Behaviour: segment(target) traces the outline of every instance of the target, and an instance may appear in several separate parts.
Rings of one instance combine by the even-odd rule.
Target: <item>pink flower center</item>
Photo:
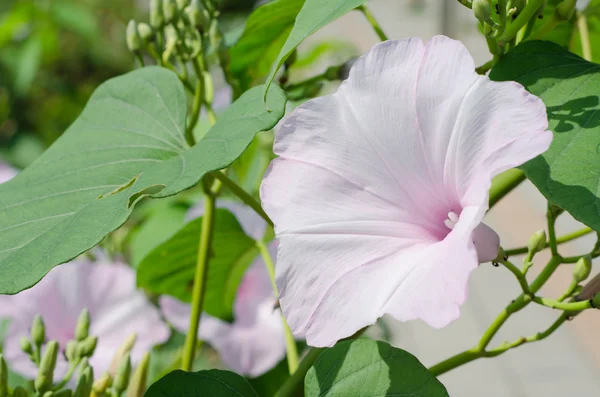
[[[454,211],[450,211],[447,216],[448,216],[448,218],[444,220],[444,224],[448,229],[453,230],[457,223],[459,219],[459,217]]]

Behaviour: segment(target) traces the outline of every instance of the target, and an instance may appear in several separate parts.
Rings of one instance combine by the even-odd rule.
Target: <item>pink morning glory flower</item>
[[[0,161],[0,184],[8,181],[17,175],[18,172],[15,169],[8,165]]]
[[[208,342],[219,354],[224,364],[236,372],[252,377],[260,376],[272,368],[285,357],[285,336],[280,311],[275,308],[276,300],[263,259],[258,256],[247,270],[238,289],[234,305],[234,322],[228,323],[205,314],[202,315],[198,337]],[[218,207],[229,209],[237,218],[248,235],[256,239],[262,238],[266,226],[264,221],[252,210],[238,203],[222,200],[217,202]],[[188,329],[191,310],[190,305],[168,296],[161,296],[160,305],[166,319],[178,330],[186,334]],[[189,212],[197,217],[203,214],[199,206]],[[276,248],[273,244],[268,248],[274,256]]]
[[[107,371],[118,348],[133,333],[137,334],[136,342],[131,353],[131,358],[134,365],[155,345],[166,342],[170,334],[169,328],[161,319],[159,310],[151,304],[143,293],[136,288],[135,273],[131,268],[120,262],[113,263],[104,258],[93,263],[80,258],[72,262],[56,267],[34,287],[12,296],[0,295],[0,317],[10,318],[11,322],[4,344],[4,356],[12,370],[30,378],[36,377],[37,369],[26,354],[20,350],[20,338],[29,336],[31,324],[35,315],[40,314],[44,320],[46,331],[46,339],[58,341],[63,352],[68,341],[74,339],[74,332],[79,314],[86,307],[89,311],[91,320],[90,335],[98,337],[98,343],[94,354],[90,361],[95,373],[99,375]],[[63,354],[59,354],[55,375],[55,381],[63,377],[68,366]]]
[[[492,176],[523,163],[546,151],[552,139],[543,102],[515,82],[493,82],[475,73],[473,60],[462,43],[438,35],[425,44],[417,38],[385,42],[377,45],[353,65],[349,77],[334,94],[309,101],[295,110],[276,135],[274,150],[279,157],[272,162],[261,187],[262,205],[274,222],[279,243],[276,274],[282,309],[294,333],[306,335],[308,345],[328,346],[370,324],[386,313],[401,321],[421,319],[434,327],[443,327],[459,317],[459,306],[466,300],[469,273],[481,263],[497,257],[499,242],[498,234],[481,222],[488,207],[488,194]]]

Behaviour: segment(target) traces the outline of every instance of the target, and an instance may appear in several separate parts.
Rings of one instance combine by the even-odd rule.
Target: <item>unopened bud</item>
[[[65,355],[68,361],[74,361],[78,358],[77,356],[78,352],[77,348],[78,346],[78,342],[72,340],[72,341],[67,342],[65,349]]]
[[[137,337],[135,333],[130,335],[118,349],[113,358],[109,371],[110,375],[115,375],[119,368],[124,357],[130,353],[136,341]]]
[[[31,331],[31,338],[34,344],[39,347],[44,343],[45,339],[45,326],[42,318],[40,315],[36,315],[33,321]]]
[[[88,309],[83,309],[79,316],[78,320],[76,324],[75,337],[77,341],[82,341],[88,337],[89,335],[90,319],[90,315]]]
[[[138,32],[139,36],[143,43],[146,43],[151,42],[154,34],[153,30],[150,25],[149,25],[145,23],[139,23],[137,27]]]
[[[99,394],[102,394],[111,386],[112,380],[111,376],[107,373],[105,373],[93,383],[93,391]]]
[[[573,283],[579,283],[585,280],[589,277],[591,270],[592,266],[591,257],[587,255],[580,258],[577,262],[574,268],[573,275]]]
[[[150,0],[150,25],[156,29],[161,29],[164,25],[163,4],[162,0]]]
[[[52,391],[48,391],[46,392],[41,396],[44,397],[54,397],[55,395],[56,394]]]
[[[22,337],[20,340],[20,347],[22,351],[29,355],[33,354],[33,348],[30,340],[26,337]]]
[[[588,282],[583,288],[581,292],[577,295],[576,300],[580,301],[592,299],[596,294],[600,292],[600,272]]]
[[[93,377],[93,370],[91,366],[87,366],[82,372],[79,376],[76,389],[73,397],[89,397],[92,391]]]
[[[528,251],[531,256],[539,252],[545,248],[546,240],[546,234],[545,230],[539,230],[533,234],[530,238],[528,242]]]
[[[176,0],[164,0],[163,3],[163,12],[165,23],[170,24],[174,23],[177,21],[178,11],[177,7]]]
[[[127,397],[143,397],[146,386],[147,375],[149,367],[150,353],[146,353],[141,360],[138,365],[133,374],[129,387],[127,391]]]
[[[42,358],[37,375],[34,382],[35,388],[37,391],[42,393],[46,391],[51,387],[59,349],[59,345],[57,341],[51,341],[46,344],[45,351]]]
[[[475,17],[482,23],[492,24],[488,23],[491,21],[492,9],[489,0],[473,0],[472,5],[472,10]]]
[[[1,353],[0,356],[0,397],[8,397],[8,368],[6,363]]]
[[[132,52],[136,52],[140,50],[141,46],[141,41],[137,29],[137,24],[134,20],[130,20],[127,26],[126,31],[126,41],[128,49]]]
[[[23,387],[19,386],[13,390],[13,392],[12,396],[15,397],[28,397],[28,393]]]
[[[564,0],[556,6],[555,11],[555,17],[559,20],[563,20],[563,21],[571,19],[574,14],[576,7],[577,0]]]
[[[515,7],[510,8],[507,12],[507,17],[511,17],[512,16],[517,12],[517,8]]]
[[[77,356],[80,357],[91,357],[93,354],[97,345],[98,338],[96,337],[89,336],[89,337],[84,340],[85,341],[79,342],[79,343],[77,347]]]
[[[129,352],[123,358],[120,365],[118,370],[114,378],[113,387],[117,393],[121,393],[125,391],[128,385],[131,372],[131,362]]]

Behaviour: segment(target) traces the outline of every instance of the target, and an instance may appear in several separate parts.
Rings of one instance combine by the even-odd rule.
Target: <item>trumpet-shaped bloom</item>
[[[30,328],[35,315],[40,314],[44,320],[47,340],[57,340],[63,352],[67,342],[73,339],[77,320],[80,313],[86,307],[89,311],[91,320],[90,335],[98,337],[98,343],[94,354],[90,361],[95,373],[100,374],[109,370],[114,354],[127,337],[134,333],[138,336],[130,357],[134,366],[154,345],[163,343],[168,339],[170,332],[168,326],[161,320],[159,311],[149,302],[141,291],[137,290],[134,271],[123,263],[112,263],[107,260],[100,260],[94,263],[83,260],[77,260],[55,268],[35,286],[14,296],[0,295],[0,316],[12,319],[5,341],[3,355],[13,370],[29,378],[35,377],[37,370],[26,353],[20,350],[20,338],[29,336]],[[68,368],[63,354],[59,354],[55,375],[55,379],[62,377]]]
[[[0,162],[0,184],[8,181],[17,175],[18,172],[15,169],[4,163]]]
[[[271,369],[285,357],[285,336],[280,311],[275,308],[276,300],[263,259],[258,257],[250,266],[246,272],[238,289],[234,305],[234,323],[228,323],[205,314],[202,315],[198,334],[200,339],[207,340],[220,355],[223,362],[236,372],[253,377],[259,376]],[[248,235],[257,239],[262,238],[266,226],[264,221],[252,210],[238,203],[221,200],[217,202],[218,207],[229,209],[237,218]],[[188,329],[191,310],[190,305],[168,296],[163,296],[160,300],[161,309],[169,322],[178,330],[185,333]],[[200,206],[192,209],[188,215],[201,216],[203,211]],[[275,248],[273,244],[269,250],[275,255]]]
[[[442,327],[459,317],[459,306],[466,300],[468,276],[478,264],[496,258],[499,241],[497,234],[481,222],[488,207],[488,192],[494,175],[528,161],[548,149],[552,139],[543,102],[515,82],[494,82],[475,73],[473,60],[462,43],[438,35],[426,44],[414,38],[378,44],[354,64],[349,76],[335,94],[311,100],[297,108],[276,135],[274,150],[279,157],[272,162],[261,187],[263,207],[274,222],[279,243],[276,274],[282,309],[294,333],[305,335],[310,346],[328,346],[370,324],[386,313],[401,321],[420,319],[435,327]]]

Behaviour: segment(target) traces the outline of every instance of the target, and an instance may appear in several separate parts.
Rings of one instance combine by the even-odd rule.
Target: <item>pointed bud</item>
[[[128,385],[131,372],[131,362],[129,352],[123,358],[120,365],[118,370],[114,378],[113,386],[114,390],[118,393],[122,393],[126,390]]]
[[[42,393],[48,390],[52,385],[54,372],[58,355],[59,345],[57,341],[51,341],[46,344],[45,349],[34,384],[37,391]]]
[[[109,373],[114,376],[118,370],[121,364],[122,359],[128,354],[130,353],[137,339],[137,335],[134,333],[129,336],[117,350],[114,356],[110,366]]]
[[[19,386],[13,390],[13,397],[28,397],[28,393],[23,387]]]
[[[143,43],[147,43],[151,41],[152,41],[154,34],[153,30],[150,25],[149,25],[145,23],[139,23],[137,27],[138,33],[139,36]]]
[[[600,292],[600,272],[590,280],[583,288],[581,292],[577,295],[576,300],[580,301],[592,299],[596,294]]]
[[[96,337],[89,336],[83,341],[78,343],[77,350],[77,357],[91,357],[93,354],[97,345],[98,338]]]
[[[143,397],[146,387],[148,370],[149,369],[150,353],[146,353],[140,362],[135,370],[128,389],[127,392],[127,397]]]
[[[45,326],[42,318],[40,315],[36,315],[33,321],[31,331],[31,338],[34,344],[39,347],[44,343],[45,339]]]
[[[163,3],[163,11],[164,19],[166,24],[171,24],[176,22],[177,20],[178,12],[177,7],[176,0],[164,0]]]
[[[473,0],[472,5],[472,10],[475,17],[482,23],[486,23],[491,26],[495,23],[491,20],[492,10],[489,0]],[[492,23],[489,22],[492,21]]]
[[[9,396],[8,391],[8,368],[2,354],[0,354],[0,397],[7,397]]]
[[[79,316],[76,326],[75,335],[76,341],[82,341],[88,337],[89,335],[90,319],[90,315],[88,309],[83,309]]]
[[[68,342],[67,343],[65,349],[65,355],[68,361],[75,361],[75,360],[80,357],[77,356],[78,352],[77,348],[78,346],[78,342],[73,340]]]
[[[112,379],[110,375],[107,373],[105,373],[93,383],[93,391],[97,393],[98,394],[102,394],[110,387],[112,383]]]
[[[589,277],[591,270],[592,266],[591,257],[587,255],[580,258],[577,262],[574,268],[573,275],[573,282],[577,284],[585,280]]]
[[[150,25],[156,29],[161,29],[164,25],[163,4],[162,0],[150,0]]]
[[[126,41],[128,49],[132,52],[136,52],[140,50],[141,46],[141,41],[137,29],[137,24],[134,20],[130,20],[127,26],[126,33]]]
[[[93,375],[93,370],[91,366],[87,366],[82,372],[79,376],[76,389],[73,397],[89,397],[92,391]]]
[[[559,20],[565,21],[571,19],[574,14],[576,7],[577,0],[564,0],[556,6],[555,11],[555,17]]]
[[[539,252],[545,248],[546,240],[546,235],[545,230],[539,230],[533,234],[530,238],[528,244],[528,253],[532,256]]]
[[[33,348],[30,340],[26,337],[21,337],[20,342],[20,347],[22,351],[29,355],[33,354]]]

